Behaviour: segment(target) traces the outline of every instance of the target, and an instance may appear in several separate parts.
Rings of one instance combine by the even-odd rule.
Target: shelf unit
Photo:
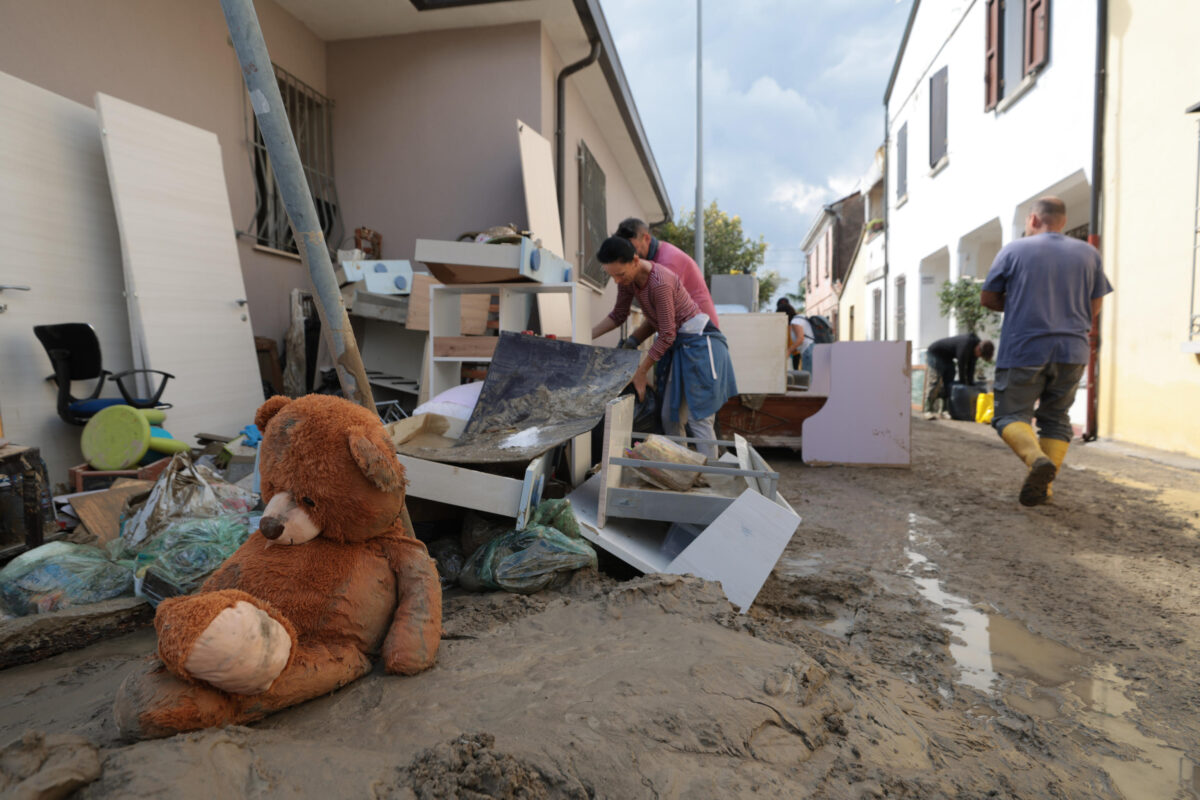
[[[535,301],[538,305],[543,330],[582,344],[591,344],[586,289],[575,283],[544,283],[490,284],[436,284],[430,286],[430,346],[428,350],[429,397],[433,398],[442,392],[460,384],[461,367],[465,363],[490,363],[492,356],[467,353],[456,355],[435,355],[453,349],[469,349],[477,353],[487,349],[486,340],[497,341],[495,336],[466,337],[462,335],[460,327],[461,301],[464,296],[482,294],[498,296],[498,330],[519,332],[526,329]]]

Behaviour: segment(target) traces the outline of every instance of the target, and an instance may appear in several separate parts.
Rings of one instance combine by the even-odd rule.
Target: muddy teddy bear
[[[365,675],[372,667],[370,655],[381,652],[387,672],[412,675],[434,665],[441,633],[441,590],[435,566],[424,545],[402,527],[406,477],[379,417],[347,400],[311,394],[295,400],[274,396],[259,409],[254,421],[263,434],[260,456],[261,493],[267,504],[259,528],[193,595],[163,600],[155,616],[159,663],[126,679],[114,704],[118,725],[124,735],[142,739],[226,724],[241,724],[332,691]]]

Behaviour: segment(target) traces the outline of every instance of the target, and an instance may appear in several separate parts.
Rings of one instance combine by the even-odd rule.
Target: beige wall
[[[334,135],[338,187],[347,232],[364,225],[382,233],[385,258],[412,259],[416,238],[454,240],[462,233],[510,223],[527,225],[516,125],[518,118],[546,136],[539,90],[540,24],[526,23],[503,27],[441,31],[328,43],[330,97],[335,98]]]
[[[605,174],[607,231],[613,233],[622,219],[635,216],[652,223],[658,222],[657,209],[647,209],[640,205],[628,180],[575,84],[575,78],[568,78],[565,91],[566,109],[565,141],[567,152],[565,173],[564,246],[565,256],[578,270],[581,264],[581,229],[579,192],[578,143],[582,139]],[[547,116],[544,129],[554,148],[556,144],[554,137],[556,90],[556,77],[565,64],[580,60],[587,55],[587,51],[568,53],[565,60],[544,34],[542,44],[543,55],[542,78],[543,107]],[[611,310],[616,294],[616,286],[610,281],[603,292],[591,290],[590,316],[593,325]],[[601,344],[614,344],[619,336],[615,331],[597,341]],[[600,66],[593,64],[586,70],[599,70]]]
[[[246,140],[243,104],[245,89],[218,2],[190,2],[186,0],[106,0],[97,3],[73,0],[0,0],[0,70],[91,107],[95,92],[103,92],[218,134],[235,228],[247,228],[254,210],[254,188]],[[239,238],[239,252],[255,334],[281,339],[288,322],[288,294],[292,286],[308,286],[308,275],[297,260],[255,252],[251,240]],[[258,0],[256,7],[273,61],[321,91],[325,86],[325,45],[308,30],[270,0]]]
[[[1183,110],[1200,100],[1200,62],[1195,57],[1194,31],[1200,30],[1200,5],[1111,0],[1110,7],[1102,247],[1106,271],[1116,291],[1105,299],[1100,382],[1100,435],[1200,457],[1200,356],[1180,351],[1187,338],[1193,243],[1198,115],[1184,115]]]

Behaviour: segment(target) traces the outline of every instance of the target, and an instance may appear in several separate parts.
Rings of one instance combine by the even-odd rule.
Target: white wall
[[[890,276],[906,272],[909,297],[906,326],[909,338],[918,330],[923,338],[945,328],[927,318],[939,316],[935,287],[933,303],[923,291],[917,303],[920,262],[947,247],[951,281],[961,273],[985,274],[990,264],[960,263],[960,239],[993,219],[1000,219],[1004,244],[1020,233],[1024,205],[1051,190],[1067,196],[1069,218],[1087,222],[1086,187],[1091,163],[1094,72],[1095,4],[1084,0],[1057,0],[1051,5],[1049,59],[1030,88],[1003,111],[984,111],[985,3],[981,0],[922,0],[889,100],[888,255]],[[944,66],[948,66],[948,163],[935,175],[929,167],[929,78]],[[907,200],[897,208],[896,131],[908,123]],[[887,313],[889,335],[894,335],[895,283],[890,277]],[[914,357],[928,341],[914,341]]]

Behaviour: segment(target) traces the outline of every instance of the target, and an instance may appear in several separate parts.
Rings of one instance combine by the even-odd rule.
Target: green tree
[[[798,312],[802,313],[805,309],[806,301],[807,281],[802,279],[797,282],[797,292],[785,294],[785,297],[791,302]]]
[[[715,199],[704,211],[704,237],[705,259],[704,271],[706,279],[715,274],[753,274],[759,278],[759,308],[767,303],[781,283],[781,276],[773,271],[760,272],[768,245],[760,234],[756,242],[745,235],[740,217],[720,210]],[[670,242],[694,257],[695,231],[695,212],[682,212],[677,220],[666,222],[656,228],[655,234],[660,240]]]
[[[980,301],[980,284],[972,278],[963,276],[956,282],[945,281],[939,292],[940,312],[943,316],[948,316],[953,311],[959,327],[963,331],[980,335],[989,335],[1000,330],[1000,314],[983,306]]]

